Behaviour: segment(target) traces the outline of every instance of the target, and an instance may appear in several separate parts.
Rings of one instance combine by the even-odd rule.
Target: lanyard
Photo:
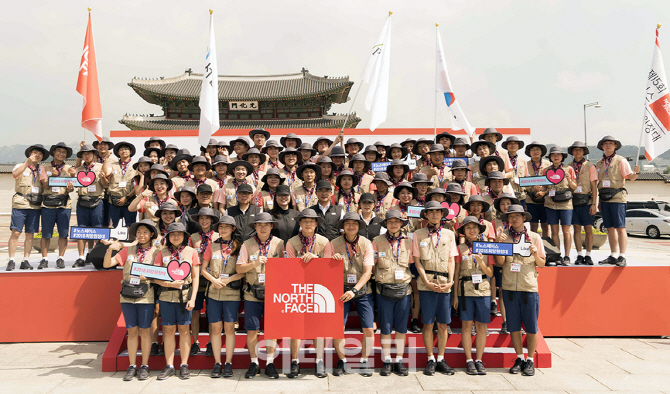
[[[346,239],[346,235],[345,237],[345,247],[347,254],[347,255],[349,262],[349,269],[351,269],[353,265],[353,261],[352,257],[350,253],[349,246],[348,247],[349,242]],[[352,245],[352,252],[354,252],[354,257],[356,253],[355,246]],[[354,242],[358,242],[358,238],[357,240]]]
[[[220,238],[216,241],[216,242],[220,244],[220,246],[226,245],[225,249],[221,248],[222,257],[224,268],[227,267],[227,264],[229,260],[232,249],[233,241],[231,240],[226,241]],[[223,258],[224,253],[226,256],[224,260]]]

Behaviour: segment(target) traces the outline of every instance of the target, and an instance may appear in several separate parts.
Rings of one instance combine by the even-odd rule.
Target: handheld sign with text
[[[545,175],[541,176],[537,176],[523,177],[519,178],[519,187],[539,186],[554,185],[560,183],[563,179],[565,175],[564,171],[560,168],[555,171],[551,169],[547,171]]]
[[[67,187],[70,182],[73,183],[74,188],[75,187],[84,187],[78,180],[77,178],[71,177],[49,177],[48,180],[48,186],[51,187]]]
[[[375,162],[371,163],[371,170],[374,172],[385,172],[387,168],[391,163],[390,161],[385,161],[387,162]],[[404,165],[405,164],[409,166],[410,171],[415,169],[416,167],[416,160],[408,157],[403,160]]]
[[[74,226],[70,227],[70,239],[81,240],[104,240],[112,238],[123,241],[128,240],[128,228],[122,226],[120,221],[119,224],[116,228],[106,228],[90,227]]]
[[[341,338],[345,335],[342,322],[343,310],[343,303],[340,299],[344,292],[342,278],[343,260],[315,258],[306,263],[300,258],[269,258],[265,270],[266,279],[265,286],[265,320],[264,333],[266,338],[283,338],[288,337],[296,339],[331,338]]]
[[[531,243],[527,242],[525,234],[522,234],[519,242],[515,243],[482,242],[478,241],[473,242],[473,254],[480,254],[503,256],[511,256],[515,254],[525,257],[529,257],[531,255],[530,248]]]
[[[469,164],[469,158],[465,157],[461,158],[457,157],[445,157],[443,161],[445,165],[449,166],[447,167],[452,167],[454,161],[457,160],[464,160],[466,164]]]
[[[446,217],[445,216],[446,220],[450,220],[458,216],[460,212],[460,206],[456,203],[451,203],[443,202],[442,207],[449,209],[449,213]],[[407,212],[407,216],[410,218],[421,218],[421,213],[425,207],[417,206],[409,206]]]
[[[143,275],[147,278],[172,282],[173,281],[187,279],[191,272],[191,266],[186,262],[180,262],[176,260],[171,260],[167,267],[156,266],[134,262],[131,267],[131,275],[139,276]]]

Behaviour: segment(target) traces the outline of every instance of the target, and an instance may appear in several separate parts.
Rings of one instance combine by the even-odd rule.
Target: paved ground
[[[413,373],[408,377],[381,377],[377,373],[371,378],[363,378],[357,375],[319,379],[309,374],[293,381],[282,377],[278,380],[270,381],[261,376],[253,380],[243,379],[243,371],[237,370],[231,379],[210,379],[209,370],[191,371],[193,377],[186,382],[174,377],[164,382],[156,381],[157,371],[152,371],[150,380],[127,382],[120,380],[125,372],[107,373],[100,372],[105,342],[75,343],[7,344],[0,344],[0,393],[119,393],[185,392],[193,393],[226,392],[309,392],[342,391],[361,393],[418,392],[422,391],[466,393],[522,392],[533,393],[591,393],[611,391],[633,393],[645,392],[670,393],[670,339],[650,338],[548,338],[547,342],[553,354],[553,368],[537,370],[536,377],[526,377],[508,374],[506,370],[489,370],[487,376],[468,376],[460,369],[455,376],[424,376],[421,372]]]

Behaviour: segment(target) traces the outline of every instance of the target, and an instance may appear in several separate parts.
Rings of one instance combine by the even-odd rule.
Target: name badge
[[[611,187],[611,181],[609,180],[603,180],[602,185],[602,186],[606,188]]]
[[[349,284],[353,284],[357,283],[356,276],[355,274],[347,274],[347,283]]]
[[[380,257],[385,257],[386,255],[386,253],[384,252],[379,252],[378,255]]]
[[[89,187],[88,185],[88,189],[87,187],[88,192],[96,192],[97,190],[97,186],[95,185],[90,185]]]
[[[258,274],[258,279],[259,283],[265,283],[265,274]]]
[[[273,206],[273,202],[274,201],[270,200],[265,203],[269,206]]]
[[[511,272],[520,272],[521,270],[521,264],[517,263],[512,263],[510,268]]]
[[[154,246],[159,246],[161,242],[159,239],[155,239],[153,242]]]
[[[283,251],[283,254],[284,258],[289,258],[289,255],[287,251]]]
[[[472,281],[475,285],[476,284],[482,283],[482,274],[473,274],[471,275],[472,279]]]
[[[31,193],[35,194],[40,193],[40,188],[35,186],[32,186],[31,189]]]
[[[258,256],[256,255],[251,255],[250,258],[251,261],[256,261],[258,258]]]
[[[342,201],[340,201],[338,205],[340,206],[344,206],[344,202]]]
[[[118,173],[115,169],[113,172],[114,175],[118,174]]]
[[[303,203],[303,200],[299,198],[297,200],[296,198],[296,203],[299,204]]]
[[[427,242],[420,242],[420,247],[425,247],[429,246],[427,244]]]
[[[127,258],[127,262],[132,262],[134,258],[134,256],[130,255],[128,255]]]
[[[163,257],[162,262],[165,263],[169,263],[170,259],[169,257]]]
[[[221,259],[221,256],[218,254],[214,254],[212,257],[213,260],[217,260]]]
[[[46,172],[47,176],[51,176],[52,174],[52,172],[50,171],[48,171]]]
[[[472,177],[475,178],[479,177],[479,173],[473,173]]]
[[[61,189],[60,187],[52,187],[51,189],[52,193],[60,193]]]
[[[582,193],[583,189],[582,190],[582,186],[577,186],[576,190],[574,191],[577,193]]]
[[[130,284],[132,285],[136,285],[140,284],[140,278],[136,276],[131,276],[130,279]]]
[[[229,274],[221,273],[219,275],[219,279],[225,279],[229,278]]]
[[[234,196],[232,195],[227,195],[227,199],[232,200]]]
[[[404,271],[402,270],[395,270],[395,278],[396,280],[400,280],[404,279]]]
[[[548,196],[550,197],[554,197],[556,195],[556,191],[554,190],[550,190]]]
[[[127,186],[127,182],[126,181],[123,181],[119,182],[118,186],[121,188],[125,188]]]
[[[23,172],[23,176],[28,176],[32,173],[31,172],[30,170],[26,170]]]

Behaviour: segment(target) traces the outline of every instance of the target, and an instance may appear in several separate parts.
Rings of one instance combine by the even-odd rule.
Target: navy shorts
[[[205,291],[200,292],[199,290],[196,295],[194,310],[199,310],[203,309],[205,300]],[[203,276],[199,279],[204,280]]]
[[[39,226],[41,209],[20,209],[12,208],[11,220],[10,227],[11,230],[15,230],[19,232],[23,232],[25,225],[25,233],[35,233],[39,232]]]
[[[185,309],[183,314],[181,311],[180,304],[177,302],[171,302],[159,301],[160,308],[161,322],[162,326],[187,325],[191,325],[192,312]],[[153,310],[152,312],[152,319],[153,317]]]
[[[529,203],[526,210],[530,213],[532,217],[529,222],[534,223],[547,223],[547,216],[546,209],[544,205],[540,204]]]
[[[361,328],[373,328],[374,320],[374,304],[373,297],[372,293],[366,295],[360,299],[356,300],[352,300],[344,303],[344,325],[346,328],[346,324],[351,307],[355,303],[357,312],[360,320]]]
[[[491,296],[466,296],[464,297],[460,297],[459,301],[460,321],[474,321],[487,324],[490,323],[490,304]]]
[[[245,300],[244,303],[245,331],[256,331],[260,330],[260,318],[264,316],[264,302],[261,302]]]
[[[521,330],[522,323],[526,332],[530,334],[536,334],[538,330],[537,322],[539,314],[539,293],[535,292],[527,292],[503,290],[503,297],[506,310],[507,325],[509,332],[516,332]],[[512,299],[509,298],[513,295]]]
[[[77,212],[77,222],[78,226],[91,227],[108,227],[103,225],[103,202],[101,202],[94,208],[82,208],[77,202],[76,214]]]
[[[605,228],[625,228],[625,221],[626,203],[617,203],[601,202],[601,211],[603,220],[603,224]]]
[[[572,225],[573,210],[557,210],[549,208],[546,208],[546,212],[547,222],[550,225],[559,225],[559,220],[561,225]]]
[[[410,294],[401,300],[389,300],[378,294],[377,297],[377,302],[380,324],[381,335],[390,335],[393,329],[395,329],[396,333],[403,334],[407,333],[407,327],[411,306],[411,298]]]
[[[125,303],[121,302],[121,307],[127,329],[135,327],[139,327],[141,329],[146,329],[150,328],[154,315],[154,304]]]
[[[420,311],[422,324],[433,324],[437,319],[437,323],[444,324],[451,324],[451,293],[439,293],[431,291],[419,291],[420,301]]]
[[[494,266],[493,269],[496,287],[497,288],[501,288],[502,284],[502,267]]]
[[[591,205],[587,204],[582,206],[576,206],[573,208],[572,223],[573,225],[588,226],[593,226],[595,218],[595,215],[590,215],[589,213]]]
[[[109,203],[109,217],[112,222],[112,227],[116,228],[121,218],[123,218],[125,223],[125,227],[129,227],[136,222],[137,216],[137,212],[131,212],[128,210],[128,206],[122,207],[114,206],[116,205]],[[103,219],[104,221],[104,214]]]
[[[103,206],[102,211],[102,219],[103,227],[108,227],[110,222],[110,206],[112,205],[108,200],[108,198],[104,198],[102,202],[99,204]]]
[[[217,301],[207,297],[207,316],[209,323],[217,323],[222,321],[228,323],[233,323],[237,321],[238,311],[239,311],[240,301]]]
[[[48,239],[53,237],[53,232],[54,226],[57,226],[58,233],[60,238],[67,238],[69,235],[69,226],[71,215],[71,210],[63,208],[43,208],[41,216],[42,218],[42,238],[46,238]]]

